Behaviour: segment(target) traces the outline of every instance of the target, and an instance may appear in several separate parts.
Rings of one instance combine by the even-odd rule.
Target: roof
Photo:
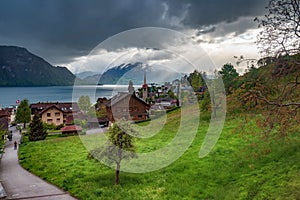
[[[82,131],[82,128],[80,126],[74,125],[69,125],[71,126],[66,126],[60,129],[62,132],[69,132],[78,131]]]
[[[49,105],[45,107],[41,112],[40,110],[40,114],[42,114],[51,108],[53,108],[53,107],[62,112],[63,112],[58,106],[53,104],[54,105]]]
[[[6,110],[0,110],[0,117],[5,117],[10,115],[8,111]]]
[[[146,103],[146,102],[139,98],[134,95],[136,94],[132,94],[125,92],[119,92],[119,93],[106,102],[105,105],[109,107],[114,105],[123,99],[124,99],[128,97],[133,98],[139,101],[145,105],[146,106],[150,107],[150,105]]]
[[[36,110],[36,111],[40,112],[45,109],[49,107],[50,106],[54,105],[58,108],[63,112],[67,113],[74,112],[78,112],[79,110],[78,104],[77,103],[67,102],[38,102],[40,103],[35,103],[30,105],[30,107],[32,110]]]

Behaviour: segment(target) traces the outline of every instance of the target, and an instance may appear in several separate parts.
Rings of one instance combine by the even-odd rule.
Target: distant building
[[[79,107],[78,107],[77,103],[59,103],[61,102],[50,103],[46,102],[48,103],[38,103],[32,104],[30,105],[31,113],[34,114],[39,114],[43,122],[50,124],[60,125],[61,124],[70,124],[72,123],[74,119],[74,115],[78,115],[79,111]]]
[[[146,119],[149,117],[148,112],[151,106],[141,99],[135,96],[135,94],[123,93],[119,93],[113,97],[109,100],[106,103],[107,114],[109,121],[113,122],[117,119],[126,118],[124,119],[137,121]]]
[[[9,120],[10,116],[9,112],[6,110],[0,110],[0,130],[3,131],[8,131]]]

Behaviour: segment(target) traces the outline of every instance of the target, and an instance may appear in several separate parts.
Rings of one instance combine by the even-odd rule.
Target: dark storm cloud
[[[218,23],[223,21],[230,22],[234,21],[238,19],[238,17],[245,16],[258,16],[265,12],[265,6],[267,6],[268,0],[188,0],[184,1],[180,0],[168,0],[167,3],[169,5],[169,9],[170,15],[176,15],[179,10],[183,10],[187,7],[189,11],[188,14],[183,22],[184,24],[189,25],[193,27],[196,27],[200,25],[209,25]]]
[[[250,1],[240,0],[232,0],[228,1],[220,0],[203,0],[195,1],[189,0],[185,1],[177,0],[112,0],[108,1],[90,0],[22,0],[2,0],[0,3],[0,44],[23,46],[53,63],[65,63],[71,61],[72,58],[86,54],[99,43],[109,37],[122,31],[138,27],[153,26],[157,26],[177,29],[187,27],[196,28],[206,25],[212,25],[224,21],[228,22],[237,20],[241,16],[255,16],[260,15],[264,12],[265,0],[254,0]],[[177,21],[177,24],[171,21]]]

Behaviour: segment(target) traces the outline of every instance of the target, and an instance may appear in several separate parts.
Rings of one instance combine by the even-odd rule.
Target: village
[[[94,105],[92,105],[88,96],[81,96],[77,102],[43,102],[31,103],[29,106],[32,120],[34,115],[38,115],[44,126],[50,133],[53,132],[61,134],[81,134],[87,130],[108,127],[110,124],[119,119],[124,118],[131,121],[138,122],[149,120],[160,113],[180,107],[179,95],[185,91],[192,91],[193,89],[184,78],[174,80],[174,81],[161,84],[152,83],[148,84],[146,78],[146,71],[144,77],[144,83],[136,91],[133,86],[133,82],[129,80],[128,88],[128,92],[120,92],[109,99],[105,97],[99,97]],[[1,129],[7,132],[8,139],[11,138],[9,131],[9,127],[15,125],[20,129],[24,128],[22,124],[18,124],[15,118],[18,105],[7,108],[0,108],[0,125]],[[204,92],[201,87],[198,92]]]

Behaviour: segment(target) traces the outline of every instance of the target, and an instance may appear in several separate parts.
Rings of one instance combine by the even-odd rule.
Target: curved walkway
[[[18,131],[14,130],[13,133],[13,140],[6,143],[5,148],[3,156],[1,160],[0,169],[0,180],[5,190],[7,196],[6,199],[27,199],[50,200],[76,200],[72,196],[56,187],[48,183],[36,176],[23,169],[19,164],[18,157],[18,151],[14,149],[14,141],[19,142],[20,138]]]

